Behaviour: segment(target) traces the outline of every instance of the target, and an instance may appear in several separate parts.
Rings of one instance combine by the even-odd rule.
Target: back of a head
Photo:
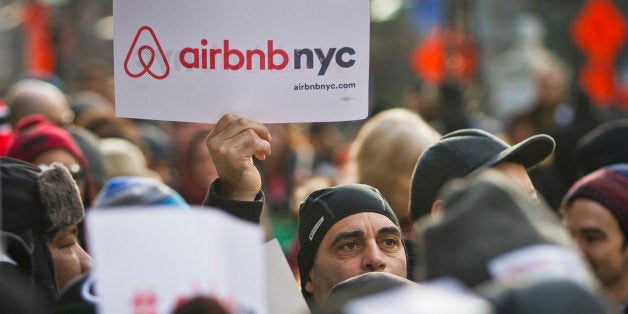
[[[417,114],[406,109],[396,108],[381,112],[366,122],[361,128],[351,146],[350,153],[350,165],[355,177],[350,180],[370,185],[378,189],[390,203],[397,216],[401,219],[407,216],[409,191],[401,191],[406,197],[402,200],[396,201],[395,194],[400,188],[398,181],[411,177],[418,158],[428,147],[438,141],[441,136]]]
[[[156,173],[148,169],[146,157],[139,147],[126,139],[118,138],[102,138],[99,142],[99,147],[108,169],[110,178],[114,178],[120,176],[141,176],[157,178],[158,176]]]
[[[10,109],[8,120],[11,125],[16,125],[19,120],[27,116],[35,114],[43,114],[48,119],[59,125],[66,125],[72,122],[74,116],[72,112],[69,108],[68,100],[61,90],[55,86],[47,82],[36,79],[22,79],[11,86],[7,92],[5,100]]]
[[[476,175],[453,181],[444,188],[440,195],[444,202],[442,211],[436,217],[426,217],[419,222],[420,229],[417,238],[421,239],[423,258],[416,267],[420,270],[419,276],[428,279],[450,276],[458,279],[469,287],[474,287],[484,282],[497,278],[512,280],[525,280],[537,277],[540,272],[544,276],[564,276],[561,272],[556,273],[556,268],[564,268],[563,261],[568,261],[571,268],[569,276],[578,281],[589,282],[590,274],[574,249],[570,237],[555,215],[542,201],[533,199],[518,189],[502,175],[492,170],[486,170]],[[525,266],[531,263],[545,263],[547,267],[531,267],[532,273],[507,271],[520,265],[512,265],[508,267],[494,268],[507,255],[516,256],[515,252],[519,252],[530,248],[529,252],[545,252],[547,259],[537,261],[524,259],[521,263]],[[517,263],[513,256],[510,261]]]
[[[628,163],[628,128],[628,119],[620,119],[607,122],[590,131],[579,140],[575,151],[578,177],[581,177],[598,169],[612,164],[621,163]]]
[[[373,177],[370,173],[375,171],[374,167],[390,167],[395,170],[405,170],[412,171],[420,154],[426,149],[439,140],[440,135],[417,114],[406,109],[396,108],[381,112],[370,119],[363,125],[352,144],[351,151],[351,159],[356,163],[357,169],[356,177],[359,181]]]

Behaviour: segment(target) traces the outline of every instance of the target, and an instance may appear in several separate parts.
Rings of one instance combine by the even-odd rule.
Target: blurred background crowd
[[[269,125],[273,137],[271,157],[258,164],[263,176],[266,205],[263,222],[270,238],[277,237],[289,260],[294,262],[297,205],[312,190],[345,182],[363,182],[379,188],[411,235],[407,206],[412,171],[420,153],[442,135],[461,128],[481,128],[514,144],[534,134],[547,133],[557,140],[555,155],[530,173],[535,185],[555,211],[570,185],[592,169],[578,169],[587,157],[587,150],[602,149],[599,142],[590,143],[587,139],[608,129],[608,123],[616,124],[602,146],[627,142],[628,94],[628,2],[605,0],[510,1],[490,0],[371,0],[370,114],[367,120],[349,122]],[[213,125],[205,124],[124,119],[115,117],[112,2],[108,0],[0,0],[0,155],[17,157],[38,165],[58,161],[73,166],[87,210],[109,180],[123,175],[155,178],[178,192],[188,204],[202,204],[209,184],[217,175],[204,141]],[[44,145],[25,145],[33,135],[56,139]],[[45,151],[62,146],[71,156],[42,156]]]

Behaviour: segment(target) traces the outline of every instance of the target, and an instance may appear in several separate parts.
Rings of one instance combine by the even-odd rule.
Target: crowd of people
[[[529,113],[513,117],[507,128],[494,123],[478,123],[460,109],[463,98],[455,85],[441,85],[444,106],[460,108],[455,114],[445,107],[438,119],[429,119],[422,111],[409,106],[386,109],[361,122],[265,125],[250,119],[226,113],[215,125],[115,118],[111,69],[99,62],[89,62],[82,68],[80,90],[69,91],[53,73],[24,75],[1,96],[0,163],[2,206],[2,248],[0,255],[0,308],[8,313],[34,313],[72,310],[95,311],[94,301],[69,297],[88,278],[93,263],[85,239],[84,213],[92,209],[134,205],[175,206],[185,211],[197,205],[213,207],[263,227],[268,239],[277,237],[312,313],[346,313],[381,294],[407,289],[413,293],[443,293],[443,304],[415,304],[416,312],[429,313],[432,305],[445,307],[461,298],[474,298],[491,313],[608,313],[628,311],[628,121],[621,119],[582,122],[576,113],[570,121],[556,120],[559,103],[554,93],[541,99]],[[226,313],[213,298],[195,300],[202,305],[182,307],[177,312]],[[402,294],[389,294],[391,310],[407,302]],[[574,113],[584,107],[593,110],[581,94]],[[454,114],[461,119],[448,121]]]

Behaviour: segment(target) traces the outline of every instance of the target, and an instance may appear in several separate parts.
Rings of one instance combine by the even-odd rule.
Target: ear
[[[313,293],[313,286],[312,279],[311,279],[313,275],[313,271],[310,271],[308,278],[309,276],[309,278],[307,282],[306,281],[305,290],[309,293]],[[303,279],[302,277],[301,279]]]
[[[436,215],[440,212],[442,208],[443,200],[439,199],[437,199],[432,205],[430,212],[430,214],[432,217]]]

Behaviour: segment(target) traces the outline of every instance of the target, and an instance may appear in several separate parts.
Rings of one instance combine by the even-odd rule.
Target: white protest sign
[[[114,0],[114,50],[116,105],[116,115],[123,117],[194,122],[215,123],[224,113],[233,113],[264,123],[332,121],[353,120],[366,118],[368,113],[369,25],[369,2],[360,0],[328,0],[306,1],[280,0],[182,0],[176,1],[154,0]]]
[[[263,233],[258,226],[242,221],[217,210],[207,208],[188,211],[160,208],[153,208],[102,210],[91,210],[86,217],[88,236],[92,255],[96,263],[94,275],[100,300],[98,312],[104,314],[171,313],[176,306],[196,296],[213,296],[230,310],[249,313],[267,313],[266,296],[263,272],[264,264],[262,245]]]
[[[302,313],[300,314],[310,313],[309,309],[282,250],[277,239],[274,239],[264,244],[264,249],[266,261],[266,275],[273,280],[267,280],[268,305],[270,313]]]

